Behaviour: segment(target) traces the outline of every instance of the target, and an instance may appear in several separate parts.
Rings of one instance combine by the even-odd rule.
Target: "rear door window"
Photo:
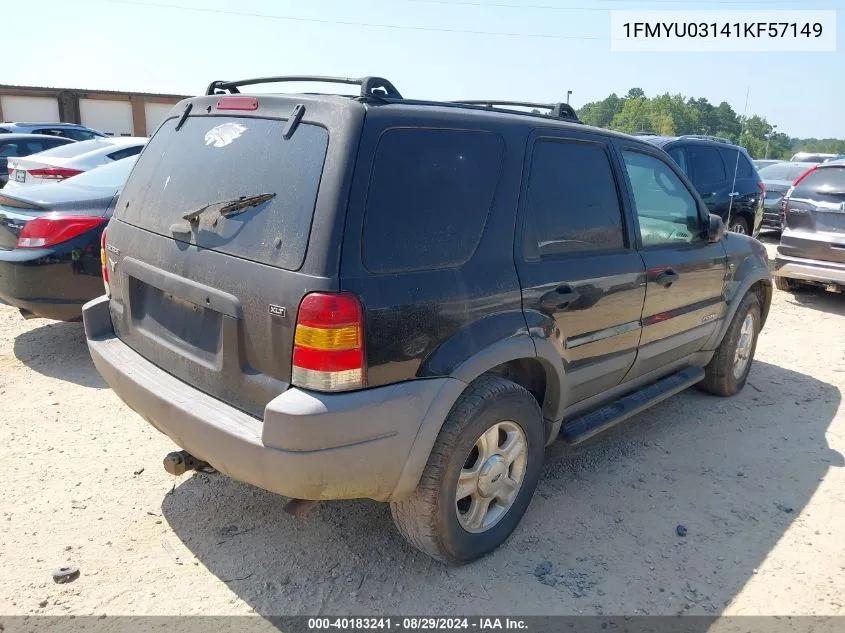
[[[478,245],[494,199],[504,154],[503,140],[490,132],[417,128],[388,130],[380,139],[373,166],[365,213],[363,233],[363,263],[370,272],[380,273],[447,268],[460,265],[470,258]]]
[[[692,145],[687,148],[693,178],[693,182],[697,187],[716,183],[720,183],[727,180],[727,175],[723,161],[718,151],[714,148],[707,146]]]
[[[734,170],[736,170],[736,177],[742,179],[754,177],[754,169],[752,164],[744,154],[734,149],[728,148],[720,148],[719,151],[721,153],[729,175],[729,179],[733,179]]]
[[[605,148],[599,144],[547,139],[541,139],[535,145],[532,155],[526,203],[526,221],[523,246],[526,259],[590,251],[614,250],[624,247],[624,234],[621,208],[612,168]]]
[[[317,125],[302,123],[288,141],[282,138],[285,121],[254,118],[216,117],[189,117],[177,133],[175,118],[167,120],[146,146],[124,188],[116,215],[118,219],[161,235],[224,253],[290,270],[297,270],[304,260],[328,143],[328,131]],[[171,227],[188,225],[183,216],[210,204],[227,202],[262,194],[276,194],[273,198],[223,219],[218,212],[222,204],[210,207],[201,215],[189,234],[171,231]]]

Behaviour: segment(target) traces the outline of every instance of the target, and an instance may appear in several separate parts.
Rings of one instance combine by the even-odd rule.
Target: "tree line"
[[[600,101],[587,103],[577,111],[579,118],[587,124],[633,134],[646,133],[669,136],[689,134],[700,134],[724,137],[746,148],[754,159],[766,158],[766,146],[768,140],[768,158],[788,159],[795,153],[801,151],[832,153],[845,153],[845,139],[835,139],[795,138],[779,131],[763,117],[755,115],[744,118],[737,114],[726,101],[714,106],[705,98],[687,98],[680,94],[672,95],[668,93],[648,98],[641,88],[633,88],[623,97],[618,97],[615,93]]]

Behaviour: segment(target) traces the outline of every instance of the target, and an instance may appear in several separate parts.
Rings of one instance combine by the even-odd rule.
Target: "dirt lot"
[[[841,391],[845,386],[845,296],[817,293],[794,296],[776,291],[769,321],[761,337],[748,387],[734,399],[719,399],[693,390],[680,395],[574,451],[559,443],[549,450],[544,477],[523,522],[506,545],[488,558],[463,568],[447,568],[410,549],[394,532],[386,506],[367,501],[324,504],[302,519],[283,514],[284,499],[218,475],[199,474],[176,479],[165,473],[160,461],[173,445],[129,410],[107,389],[88,357],[81,325],[22,319],[14,309],[0,306],[0,470],[2,515],[0,613],[8,614],[371,614],[375,613],[652,614],[695,613],[762,614],[845,614],[845,468],[845,422]],[[50,571],[66,563],[79,566],[82,576],[73,584],[54,585]],[[548,562],[552,571],[537,577],[536,566]],[[679,523],[687,528],[686,538],[675,534]]]

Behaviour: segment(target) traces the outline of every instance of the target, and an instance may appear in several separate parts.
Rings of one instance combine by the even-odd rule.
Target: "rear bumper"
[[[267,404],[263,421],[230,406],[168,374],[138,354],[114,335],[107,297],[101,297],[86,304],[83,313],[88,344],[95,366],[115,392],[133,409],[176,444],[231,477],[289,497],[317,500],[364,498],[386,501],[402,499],[415,488],[431,447],[422,429],[430,420],[442,417],[442,401],[461,391],[464,383],[452,378],[411,381],[363,391],[338,394],[324,394],[290,388]]]
[[[800,280],[823,283],[832,283],[845,285],[845,264],[779,255],[775,257],[773,275]]]
[[[67,321],[77,319],[81,316],[83,304],[101,293],[103,287],[98,267],[89,266],[87,261],[81,262],[74,269],[69,252],[65,254],[42,250],[25,251],[24,250],[0,251],[0,298],[5,303],[44,318]]]

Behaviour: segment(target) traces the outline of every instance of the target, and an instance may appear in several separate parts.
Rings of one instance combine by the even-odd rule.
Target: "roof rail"
[[[682,135],[677,138],[682,139],[686,139],[707,140],[726,144],[735,145],[735,143],[729,139],[722,137],[707,135],[690,134],[686,135]]]
[[[385,79],[378,77],[348,78],[327,76],[283,76],[256,78],[233,81],[213,81],[206,90],[206,95],[224,94],[228,92],[232,94],[240,93],[239,87],[259,84],[291,82],[302,82],[333,83],[360,86],[359,96],[363,98],[384,98],[402,99],[401,95],[391,82]]]
[[[659,136],[655,133],[649,132],[638,132],[633,134],[633,136]]]
[[[497,100],[460,100],[448,102],[459,105],[470,105],[481,106],[492,109],[506,110],[510,107],[526,107],[549,110],[549,117],[580,123],[575,111],[569,104],[563,103],[542,103],[515,101]]]

